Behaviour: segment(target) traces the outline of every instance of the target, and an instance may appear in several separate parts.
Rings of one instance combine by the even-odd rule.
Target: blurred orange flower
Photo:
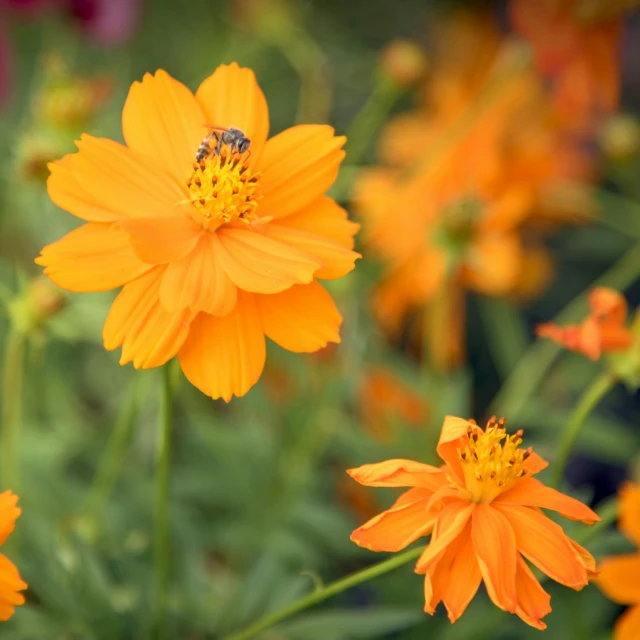
[[[617,621],[614,630],[614,640],[635,640],[640,637],[640,550],[632,553],[605,558],[599,566],[600,572],[595,582],[608,598],[620,604],[630,605],[626,612]],[[636,546],[640,547],[640,485],[629,483],[622,487],[619,493],[619,528]]]
[[[423,425],[427,419],[428,411],[424,398],[408,385],[398,376],[388,369],[381,367],[375,367],[366,373],[360,386],[358,396],[360,411],[364,424],[374,436],[381,440],[388,440],[392,431],[393,420],[397,418],[411,426],[417,427]]]
[[[161,70],[132,85],[121,116],[126,147],[110,140],[84,135],[78,144],[79,152],[50,165],[49,194],[55,203],[88,223],[43,250],[36,262],[46,267],[45,273],[60,286],[71,291],[103,291],[123,286],[109,313],[103,330],[104,346],[110,350],[122,345],[121,365],[131,361],[137,369],[161,366],[176,355],[188,380],[212,398],[243,396],[260,377],[265,359],[265,335],[284,348],[296,352],[312,352],[339,340],[341,317],[328,293],[316,280],[339,278],[351,270],[358,255],[351,250],[358,225],[348,221],[346,212],[324,193],[335,180],[343,154],[344,137],[337,137],[328,125],[296,125],[268,140],[269,123],[268,106],[252,71],[234,64],[220,66],[194,93]],[[204,136],[209,132],[206,124],[240,129],[251,141],[250,151],[241,154],[236,146],[224,143],[199,162],[193,162]]]
[[[579,0],[511,0],[509,7],[513,25],[532,45],[537,66],[543,74],[551,78],[554,90],[554,102],[558,113],[567,125],[588,126],[593,124],[594,118],[614,111],[618,107],[620,86],[619,51],[621,39],[621,20],[616,17],[588,20],[579,16]]]
[[[575,324],[562,327],[549,322],[536,326],[536,334],[540,337],[550,339],[566,348],[583,354],[595,361],[599,359],[602,353],[624,350],[632,344],[632,332],[626,327],[627,311],[627,304],[625,298],[617,291],[604,287],[596,287],[589,293],[588,302],[590,312],[587,318],[580,324]]]
[[[24,604],[26,598],[19,592],[27,589],[28,585],[22,580],[15,565],[8,559],[0,553],[0,620],[5,621],[12,617],[14,613],[14,607]],[[14,531],[15,521],[21,513],[21,509],[17,507],[18,497],[10,491],[4,491],[0,496],[0,546],[4,543],[8,536]]]
[[[523,297],[537,294],[551,276],[550,258],[530,233],[524,241],[522,231],[543,218],[552,221],[581,219],[584,200],[577,198],[577,210],[567,205],[567,186],[578,184],[588,176],[592,167],[576,144],[565,137],[550,114],[548,99],[536,74],[522,62],[521,53],[501,43],[496,27],[487,17],[467,15],[445,26],[423,103],[415,112],[394,118],[381,134],[380,155],[386,166],[361,171],[352,191],[353,206],[362,220],[365,244],[384,261],[385,274],[373,298],[373,309],[387,331],[398,334],[409,311],[423,308],[434,299],[446,307],[439,316],[450,318],[464,317],[464,299],[456,290],[472,290],[486,295]],[[440,340],[451,344],[450,353],[461,354],[460,335],[449,341],[441,329],[429,328]],[[453,322],[446,330],[461,332],[464,322]]]
[[[502,420],[491,419],[484,431],[473,421],[446,416],[437,450],[445,464],[439,468],[409,460],[390,460],[349,470],[349,474],[360,484],[377,487],[410,487],[391,507],[354,531],[350,538],[359,545],[375,551],[399,551],[423,536],[431,534],[431,540],[417,562],[415,572],[425,575],[425,612],[433,614],[438,603],[443,600],[452,623],[460,617],[484,580],[490,598],[499,608],[516,614],[528,624],[539,629],[547,628],[542,618],[551,611],[550,598],[533,574],[526,559],[557,582],[577,590],[581,589],[595,573],[595,561],[589,552],[564,534],[562,528],[542,513],[541,508],[553,510],[568,518],[591,524],[601,520],[592,510],[576,500],[544,485],[532,476],[546,467],[547,463],[530,449],[520,449],[522,430],[508,437]]]

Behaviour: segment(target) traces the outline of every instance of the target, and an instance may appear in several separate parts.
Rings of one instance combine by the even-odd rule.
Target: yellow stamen
[[[476,427],[469,427],[467,446],[458,450],[464,473],[466,490],[470,494],[472,502],[489,504],[501,493],[512,487],[518,479],[526,475],[528,471],[524,465],[527,458],[531,455],[532,449],[524,449],[518,448],[522,442],[523,430],[518,430],[514,435],[507,435],[504,418],[498,421],[493,416],[489,421],[484,432]]]
[[[255,211],[261,196],[259,185],[260,173],[250,174],[246,159],[240,154],[223,149],[220,154],[212,154],[198,163],[193,163],[193,172],[187,180],[187,186],[190,192],[188,201],[193,205],[193,217],[206,231],[214,231],[223,224],[235,221],[239,221],[249,224],[256,219]]]

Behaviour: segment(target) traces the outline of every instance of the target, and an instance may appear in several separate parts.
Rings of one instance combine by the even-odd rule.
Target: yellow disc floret
[[[193,172],[186,182],[190,193],[189,200],[194,208],[193,217],[205,230],[213,231],[224,224],[239,220],[248,224],[256,218],[255,212],[260,196],[259,183],[260,173],[251,174],[246,159],[240,154],[223,149],[219,155],[214,153],[199,162],[193,163]]]
[[[468,428],[468,441],[466,447],[459,449],[458,453],[464,471],[465,487],[474,502],[489,504],[501,493],[512,487],[518,479],[526,475],[527,470],[524,464],[527,458],[531,455],[532,449],[521,449],[523,431],[519,430],[511,436],[507,435],[504,425],[504,419],[496,421],[495,417],[489,420],[485,432],[475,425]]]

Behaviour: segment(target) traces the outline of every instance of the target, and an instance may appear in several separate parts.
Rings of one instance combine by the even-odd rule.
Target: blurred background
[[[346,476],[345,468],[401,456],[436,464],[435,445],[445,413],[485,420],[495,412],[547,458],[579,395],[602,366],[533,337],[538,322],[578,320],[586,309],[584,292],[596,282],[623,290],[633,310],[640,297],[640,68],[640,14],[629,0],[545,2],[311,0],[0,0],[0,340],[4,360],[2,421],[17,426],[19,458],[0,457],[3,483],[18,493],[23,513],[6,550],[29,584],[27,603],[0,630],[1,638],[28,640],[133,639],[148,637],[151,584],[151,531],[159,370],[135,371],[101,346],[101,327],[114,294],[67,294],[48,281],[33,262],[42,247],[77,226],[76,220],[53,205],[46,194],[47,163],[71,152],[82,131],[121,141],[120,114],[130,84],[161,67],[194,90],[220,64],[235,61],[254,70],[269,103],[272,135],[298,122],[329,123],[348,137],[346,161],[331,193],[363,227],[356,244],[364,257],[349,276],[328,284],[344,319],[341,344],[311,355],[292,354],[270,344],[265,373],[249,394],[228,404],[205,397],[174,370],[177,393],[171,487],[171,583],[166,638],[219,639],[319,586],[384,558],[349,542],[350,531],[393,501],[393,491],[362,489]],[[535,637],[538,632],[497,609],[482,592],[453,627],[442,609],[432,618],[423,613],[422,579],[406,566],[296,616],[260,636],[266,640],[339,640],[357,638],[515,639]],[[586,424],[564,479],[574,495],[598,508],[626,477],[639,479],[640,410],[636,390],[619,385]],[[606,638],[619,609],[592,586],[579,593],[548,583],[554,612],[546,618],[548,638]],[[631,548],[614,529],[602,532],[588,545],[597,556]],[[445,259],[452,268],[440,279],[431,278]],[[563,522],[569,535],[581,528]]]

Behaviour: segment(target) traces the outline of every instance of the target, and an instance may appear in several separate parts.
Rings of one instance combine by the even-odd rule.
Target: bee
[[[199,162],[212,154],[220,155],[223,145],[229,146],[232,152],[237,152],[241,154],[248,150],[251,144],[250,139],[246,137],[243,131],[239,129],[231,127],[227,128],[218,126],[208,125],[204,125],[212,130],[202,141],[198,149],[196,156],[196,162]],[[212,149],[211,144],[213,138],[216,143],[215,148]]]

